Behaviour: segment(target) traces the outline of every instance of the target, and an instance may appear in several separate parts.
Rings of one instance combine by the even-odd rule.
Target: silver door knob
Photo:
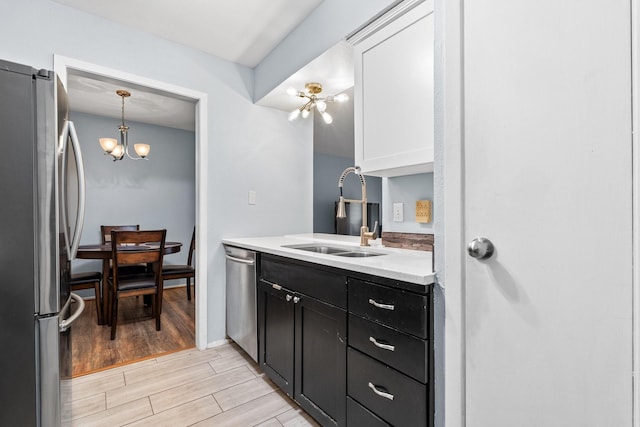
[[[467,249],[469,255],[474,258],[479,259],[488,259],[493,255],[495,248],[493,244],[489,239],[483,237],[479,237],[474,239],[468,244]]]

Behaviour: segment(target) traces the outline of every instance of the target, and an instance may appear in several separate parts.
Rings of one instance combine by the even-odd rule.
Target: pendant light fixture
[[[332,102],[344,102],[349,99],[348,95],[344,94],[333,95],[322,98],[318,96],[322,91],[322,84],[315,82],[312,82],[305,84],[305,92],[299,91],[294,88],[290,88],[287,90],[287,94],[305,99],[305,103],[301,106],[292,111],[289,115],[289,120],[294,121],[299,117],[306,118],[310,115],[311,109],[315,107],[322,117],[325,123],[330,124],[333,120],[332,116],[326,112],[327,103]]]
[[[99,138],[99,142],[105,153],[113,157],[113,161],[122,160],[126,154],[127,157],[133,160],[147,159],[146,158],[150,151],[150,144],[134,144],[134,150],[139,157],[134,157],[129,154],[128,149],[128,133],[129,127],[125,125],[124,106],[125,98],[130,97],[131,93],[125,90],[117,90],[116,94],[122,98],[122,123],[119,127],[120,135],[120,143],[114,138]]]

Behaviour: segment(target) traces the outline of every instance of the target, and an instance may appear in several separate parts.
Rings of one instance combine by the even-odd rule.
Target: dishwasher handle
[[[240,263],[248,265],[253,265],[255,264],[255,260],[249,259],[238,258],[230,255],[227,253],[225,253],[225,257],[229,260],[231,261]]]

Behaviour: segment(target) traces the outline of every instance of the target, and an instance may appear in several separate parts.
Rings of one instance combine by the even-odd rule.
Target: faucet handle
[[[378,227],[379,225],[377,220],[376,220],[371,231],[372,235],[371,239],[375,240],[376,239],[378,238]]]

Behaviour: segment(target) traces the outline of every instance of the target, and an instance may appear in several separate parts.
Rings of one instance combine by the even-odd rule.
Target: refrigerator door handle
[[[70,293],[70,297],[65,305],[61,311],[61,316],[66,314],[69,309],[70,304],[72,299],[78,303],[78,307],[72,315],[66,319],[60,322],[59,327],[60,332],[66,331],[77,318],[81,315],[85,308],[85,304],[82,298],[78,295],[74,293]]]
[[[67,210],[67,189],[66,185],[67,171],[67,165],[66,156],[69,134],[69,122],[65,121],[63,129],[60,135],[60,139],[58,149],[58,154],[61,159],[60,167],[61,169],[59,176],[60,182],[59,188],[60,194],[60,212],[62,224],[63,234],[65,241],[65,246],[67,254],[70,254],[71,245],[69,233]]]
[[[70,258],[74,259],[76,255],[79,244],[80,244],[81,234],[84,222],[86,203],[86,183],[84,171],[83,160],[78,137],[77,134],[74,123],[72,121],[68,121],[69,132],[76,156],[76,160],[78,181],[78,203],[75,229],[73,235],[73,240],[70,246]]]

